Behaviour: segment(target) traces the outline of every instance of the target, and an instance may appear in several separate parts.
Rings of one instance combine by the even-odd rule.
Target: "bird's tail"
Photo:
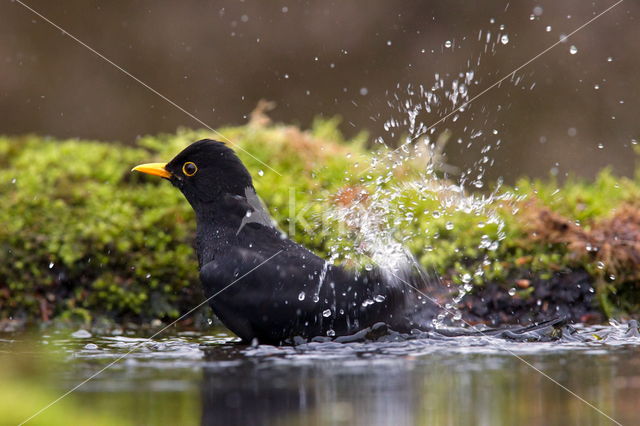
[[[489,337],[496,337],[508,340],[521,341],[547,341],[556,340],[562,337],[563,329],[568,323],[567,318],[556,318],[549,320],[525,326],[516,326],[500,328],[491,328],[479,329],[474,327],[470,328],[456,327],[447,327],[437,328],[432,331],[435,333],[447,337],[461,337],[466,336]]]

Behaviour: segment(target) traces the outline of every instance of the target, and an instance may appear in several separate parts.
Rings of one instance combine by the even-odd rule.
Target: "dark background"
[[[515,1],[377,1],[365,0],[343,1],[63,1],[30,0],[26,3],[213,127],[242,123],[261,97],[278,102],[272,118],[308,127],[314,116],[342,116],[344,131],[352,135],[363,129],[391,145],[398,143],[400,131],[392,135],[382,128],[387,119],[404,115],[388,105],[405,101],[407,84],[431,86],[436,72],[446,79],[473,68],[479,83],[469,89],[473,96],[616,2],[575,0]],[[505,176],[508,181],[519,175],[545,176],[552,172],[591,176],[600,168],[611,164],[617,174],[632,175],[635,162],[631,141],[640,138],[640,2],[628,0],[516,74],[521,82],[506,81],[480,98],[455,123],[450,120],[437,129],[451,128],[454,141],[461,137],[463,144],[448,144],[449,162],[463,167],[479,159],[479,148],[500,138],[501,148],[491,153],[496,160],[489,177]],[[175,131],[178,126],[203,127],[17,3],[2,0],[0,10],[0,134],[38,133],[60,137],[74,137],[133,143],[138,135]],[[479,31],[509,35],[509,43],[495,46],[478,40]],[[429,125],[448,111],[443,109],[418,118]],[[466,149],[467,140],[480,129],[485,134]],[[575,45],[579,52],[570,55],[570,45]],[[448,39],[454,47],[444,47]]]

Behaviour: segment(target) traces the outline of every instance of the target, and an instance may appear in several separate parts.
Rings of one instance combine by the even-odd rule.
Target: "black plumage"
[[[296,336],[307,339],[317,336],[332,336],[349,335],[380,322],[386,323],[394,330],[407,332],[414,328],[422,328],[431,318],[425,311],[426,298],[419,296],[427,284],[420,274],[408,267],[403,271],[387,271],[379,269],[368,271],[352,271],[329,264],[302,246],[290,240],[268,220],[264,220],[265,213],[255,204],[257,199],[250,174],[232,150],[221,142],[203,139],[192,144],[165,165],[140,165],[137,170],[165,177],[181,190],[195,211],[197,222],[196,246],[200,268],[200,279],[214,312],[227,327],[247,342],[256,338],[262,343],[291,343]]]

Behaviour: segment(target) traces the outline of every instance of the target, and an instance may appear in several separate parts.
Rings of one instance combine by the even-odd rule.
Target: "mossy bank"
[[[407,246],[426,269],[441,277],[444,288],[453,295],[461,285],[473,286],[471,293],[459,303],[469,320],[498,322],[539,318],[560,312],[580,321],[595,315],[635,315],[640,313],[640,179],[617,178],[605,169],[594,182],[570,181],[564,184],[523,179],[514,188],[501,188],[492,201],[473,211],[448,204],[442,188],[415,183],[425,181],[424,171],[434,162],[398,159],[389,152],[366,150],[366,135],[346,141],[337,129],[337,120],[318,120],[308,132],[287,125],[275,125],[258,115],[246,126],[219,129],[253,174],[256,189],[280,227],[293,238],[324,257],[339,253],[338,261],[355,262],[359,253],[349,254],[350,235],[358,230],[336,224],[340,206],[376,206],[375,194],[393,194],[380,226],[392,231],[394,238]],[[4,329],[31,323],[141,324],[174,319],[202,301],[194,252],[192,246],[195,223],[192,211],[177,190],[161,180],[130,173],[131,167],[142,162],[169,160],[191,142],[205,137],[221,139],[209,131],[180,130],[176,134],[141,137],[134,147],[96,141],[58,140],[35,136],[0,137],[0,190],[3,196],[0,213],[0,321]],[[373,157],[394,162],[391,179],[387,167],[368,168]]]

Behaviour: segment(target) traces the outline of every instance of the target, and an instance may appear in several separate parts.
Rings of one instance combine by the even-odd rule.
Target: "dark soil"
[[[557,273],[550,279],[534,278],[530,280],[519,280],[515,282],[514,288],[530,288],[531,292],[527,296],[522,296],[517,293],[512,296],[504,286],[496,283],[490,283],[481,287],[476,287],[461,301],[459,308],[463,314],[463,319],[471,324],[483,323],[495,326],[505,324],[527,324],[561,318],[565,319],[571,322],[592,323],[599,323],[606,319],[598,307],[595,298],[595,290],[592,279],[584,270],[562,273]]]

